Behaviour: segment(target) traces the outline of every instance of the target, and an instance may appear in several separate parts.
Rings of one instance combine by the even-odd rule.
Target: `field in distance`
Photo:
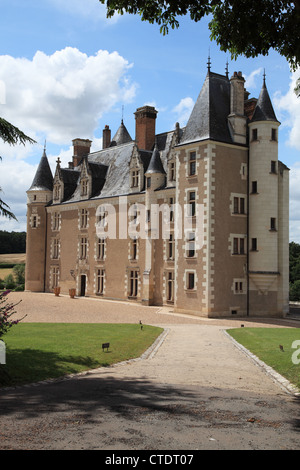
[[[24,264],[26,260],[26,254],[15,253],[13,254],[0,254],[0,264]]]

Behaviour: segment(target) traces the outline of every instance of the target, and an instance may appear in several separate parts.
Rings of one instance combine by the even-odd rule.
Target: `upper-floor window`
[[[54,200],[60,200],[61,196],[61,185],[58,183],[54,185]]]
[[[192,176],[196,174],[196,153],[195,151],[191,151],[189,155],[189,176]]]
[[[277,168],[276,161],[271,161],[271,167],[270,172],[276,174],[277,172]]]
[[[81,182],[81,196],[87,196],[88,194],[88,179],[82,179]]]
[[[252,187],[251,185],[252,192],[251,190],[252,194],[256,194],[257,192],[257,181],[252,181]]]
[[[172,160],[169,164],[169,181],[175,181],[176,179],[176,173],[175,162],[173,161]]]
[[[271,133],[271,140],[273,141],[277,141],[277,130],[276,128],[272,128]]]
[[[86,237],[82,237],[80,240],[80,257],[81,259],[85,259],[87,256],[88,241]]]
[[[258,140],[258,138],[257,129],[253,129],[252,132],[252,140],[254,141]]]
[[[234,197],[233,204],[233,213],[236,214],[245,214],[245,198],[241,197]]]
[[[187,249],[186,254],[188,258],[196,257],[195,256],[195,234],[194,232],[190,232],[188,233],[187,242]]]
[[[271,218],[270,221],[270,230],[272,231],[276,231],[276,218]]]
[[[103,260],[105,257],[105,243],[106,239],[104,238],[98,238],[97,245],[97,258]]]
[[[131,174],[131,187],[134,187],[138,188],[139,184],[139,170],[133,170]]]
[[[196,192],[194,191],[190,191],[188,194],[188,200],[189,208],[188,215],[191,216],[195,216],[196,212]]]
[[[233,240],[233,254],[245,254],[245,242],[244,238],[239,238],[235,237]]]
[[[88,210],[86,209],[82,209],[80,215],[80,228],[87,228],[88,224]]]

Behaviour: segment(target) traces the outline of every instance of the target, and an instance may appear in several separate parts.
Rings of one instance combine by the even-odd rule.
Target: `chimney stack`
[[[73,143],[73,167],[77,167],[81,160],[83,156],[88,155],[90,152],[91,145],[92,141],[88,139],[83,139],[77,138],[72,141]]]
[[[105,125],[105,128],[103,130],[103,149],[105,149],[109,147],[111,143],[111,130],[110,130],[108,125]]]
[[[139,149],[148,150],[152,151],[155,143],[155,123],[157,112],[154,107],[146,105],[137,109],[135,113],[136,125],[136,134],[135,138],[137,145]]]

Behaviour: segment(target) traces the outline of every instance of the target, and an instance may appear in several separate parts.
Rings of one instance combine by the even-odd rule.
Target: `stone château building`
[[[209,68],[204,83],[185,128],[176,125],[175,130],[156,135],[157,110],[150,106],[139,107],[135,113],[136,131],[132,140],[123,122],[112,139],[109,125],[103,129],[103,149],[90,153],[91,141],[78,138],[73,140],[74,154],[68,168],[62,168],[58,159],[54,178],[51,172],[45,150],[32,184],[28,191],[26,281],[26,290],[38,292],[52,292],[57,285],[65,295],[74,287],[78,296],[89,296],[141,302],[146,305],[173,305],[175,311],[210,317],[231,316],[283,316],[288,312],[289,284],[289,170],[278,158],[278,122],[266,87],[265,76],[259,98],[249,98],[241,71],[231,76],[214,73]],[[109,236],[104,235],[110,224]],[[164,222],[168,230],[163,231]]]

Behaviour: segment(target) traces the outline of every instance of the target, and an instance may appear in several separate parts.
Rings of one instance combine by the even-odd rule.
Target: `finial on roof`
[[[225,70],[225,74],[227,79],[229,77],[228,64],[229,66],[228,62],[228,58],[227,60]]]
[[[265,69],[264,67],[263,81],[263,85],[265,88],[266,84],[266,76]]]
[[[209,49],[208,58],[207,67],[208,65],[207,69],[208,67],[208,72],[210,72],[211,67],[210,52],[210,47]]]
[[[61,161],[59,157],[58,158],[56,162],[59,167],[61,162]]]

